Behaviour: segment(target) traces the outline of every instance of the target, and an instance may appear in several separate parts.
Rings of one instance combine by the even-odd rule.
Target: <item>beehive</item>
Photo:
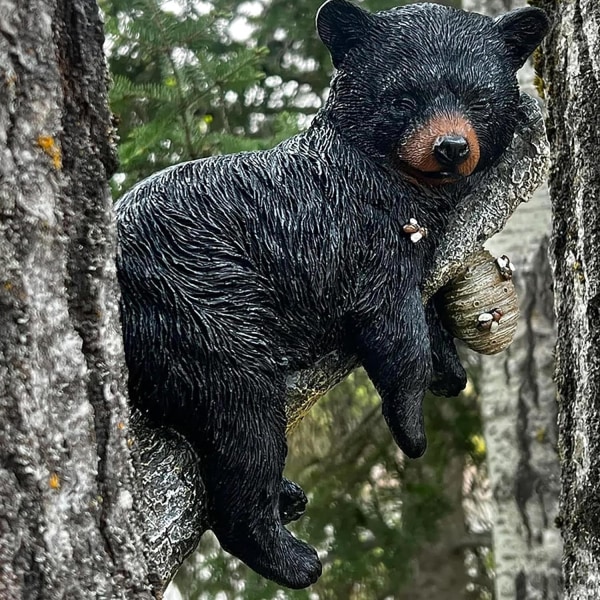
[[[513,266],[507,257],[496,259],[485,249],[474,255],[463,273],[452,280],[442,291],[443,305],[440,309],[440,316],[446,328],[456,337],[462,340],[472,349],[481,354],[495,354],[507,348],[512,341],[517,327],[519,308],[515,287],[511,279]]]

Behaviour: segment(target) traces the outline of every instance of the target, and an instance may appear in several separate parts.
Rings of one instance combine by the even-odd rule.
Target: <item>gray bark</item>
[[[600,197],[600,164],[597,157],[600,127],[600,115],[597,104],[600,76],[600,4],[595,0],[536,0],[535,4],[546,10],[555,22],[551,34],[544,45],[540,65],[549,114],[548,129],[552,150],[552,165],[549,182],[553,209],[553,224],[551,242],[551,260],[554,277],[555,310],[557,317],[556,378],[559,406],[559,448],[562,470],[562,488],[559,520],[564,542],[563,567],[566,599],[596,598],[600,596],[600,504],[598,500],[600,485],[600,255],[600,214],[597,207]]]
[[[66,0],[60,3],[37,0],[3,0],[0,10],[0,265],[0,598],[150,598],[139,526],[133,508],[133,475],[126,441],[128,414],[121,373],[122,357],[117,315],[113,253],[113,234],[107,178],[115,165],[110,139],[111,121],[106,102],[106,79],[102,47],[103,37],[96,4],[85,0]]]
[[[0,10],[0,427],[0,598],[147,598],[160,592],[205,530],[201,484],[194,458],[186,443],[175,435],[130,422],[124,391],[123,360],[118,324],[114,262],[114,233],[107,180],[115,165],[111,123],[106,104],[106,81],[102,47],[103,37],[95,3],[90,0],[3,0]],[[540,118],[534,107],[527,105],[528,119],[500,167],[482,184],[482,193],[465,200],[428,286],[429,293],[447,281],[462,261],[490,235],[501,228],[512,211],[540,181],[545,167],[545,150]],[[137,460],[134,473],[130,453]]]

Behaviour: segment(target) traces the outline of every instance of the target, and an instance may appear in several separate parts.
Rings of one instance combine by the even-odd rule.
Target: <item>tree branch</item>
[[[465,198],[456,208],[453,219],[438,249],[434,264],[423,290],[424,299],[427,299],[462,271],[470,256],[482,247],[485,241],[503,229],[509,219],[520,203],[528,201],[535,190],[547,178],[549,159],[549,145],[547,141],[542,114],[537,101],[525,94],[521,94],[520,125],[511,144],[496,167],[489,173],[481,175],[481,185],[477,192]]]

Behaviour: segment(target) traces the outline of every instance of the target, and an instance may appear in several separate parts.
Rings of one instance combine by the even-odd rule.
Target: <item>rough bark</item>
[[[154,584],[157,595],[204,532],[202,486],[191,450],[175,435],[129,422],[122,375],[123,358],[118,323],[113,256],[114,236],[107,179],[114,167],[110,117],[106,104],[106,80],[102,49],[103,37],[95,3],[90,0],[3,0],[0,10],[0,438],[0,598],[147,598],[152,594],[148,581]],[[527,104],[525,124],[503,163],[482,187],[482,193],[465,200],[454,233],[447,240],[428,290],[433,291],[450,277],[457,264],[503,224],[517,204],[526,197],[544,174],[545,150],[538,112]],[[136,459],[136,472],[131,468],[131,448]]]
[[[133,476],[126,439],[128,414],[121,373],[122,356],[117,317],[113,255],[113,235],[107,179],[115,164],[109,137],[112,122],[107,107],[102,28],[94,1],[66,0],[58,3],[39,0],[3,0],[0,12],[0,337],[0,598],[151,598],[133,504]]]
[[[548,11],[554,22],[551,34],[544,45],[540,65],[549,114],[548,132],[552,150],[552,165],[549,182],[553,209],[553,223],[551,243],[551,260],[555,283],[554,290],[558,332],[556,377],[559,405],[559,450],[562,468],[562,486],[560,516],[564,546],[563,566],[565,582],[565,599],[597,598],[600,594],[600,411],[600,215],[598,209],[600,194],[600,164],[597,157],[600,126],[600,114],[597,103],[600,80],[600,4],[594,0],[536,0],[535,4]]]

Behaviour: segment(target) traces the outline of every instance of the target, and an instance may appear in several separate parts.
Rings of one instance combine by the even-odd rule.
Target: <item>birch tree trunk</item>
[[[512,346],[502,355],[481,357],[480,392],[489,470],[493,493],[493,530],[496,600],[538,599],[559,600],[561,596],[561,544],[559,531],[555,524],[560,486],[559,467],[557,452],[556,394],[553,382],[555,333],[552,300],[552,283],[547,254],[547,238],[535,239],[533,247],[525,241],[528,237],[518,228],[520,217],[517,213],[514,222],[499,237],[497,244],[517,262],[518,270],[515,281],[520,300],[521,315],[518,329]]]
[[[595,0],[536,0],[535,4],[547,11],[554,21],[552,32],[544,44],[540,65],[548,106],[548,132],[552,150],[552,165],[549,182],[553,208],[553,225],[551,243],[551,260],[555,283],[554,289],[558,331],[556,378],[559,404],[559,448],[562,470],[561,506],[559,520],[565,545],[563,563],[566,599],[586,599],[600,597],[600,363],[600,167],[598,152],[600,140],[600,113],[597,106],[600,89],[600,4]]]
[[[0,598],[70,598],[129,599],[159,597],[169,579],[206,530],[202,484],[193,454],[177,435],[130,422],[124,390],[123,361],[117,310],[117,293],[113,258],[115,251],[108,180],[115,164],[110,113],[106,101],[106,74],[102,51],[103,33],[94,0],[1,0],[0,17]],[[545,164],[543,139],[536,110],[524,101],[521,128],[503,162],[482,184],[482,193],[466,199],[458,223],[438,255],[438,263],[430,278],[431,291],[446,282],[456,266],[487,237],[502,228],[511,212],[539,182]],[[487,200],[489,192],[499,199],[493,206]]]
[[[506,253],[517,266],[515,281],[520,302],[519,326],[512,346],[501,355],[480,357],[480,395],[490,481],[493,492],[493,539],[496,600],[546,599],[557,600],[561,597],[561,544],[559,532],[555,525],[560,483],[557,450],[556,393],[552,378],[554,365],[553,352],[555,337],[552,303],[552,282],[547,253],[547,236],[550,230],[550,204],[545,186],[537,192],[529,203],[520,206],[503,231],[485,244],[496,257]],[[464,7],[493,17],[527,4],[524,0],[463,0]],[[533,67],[528,63],[519,73],[522,89],[533,94]]]

